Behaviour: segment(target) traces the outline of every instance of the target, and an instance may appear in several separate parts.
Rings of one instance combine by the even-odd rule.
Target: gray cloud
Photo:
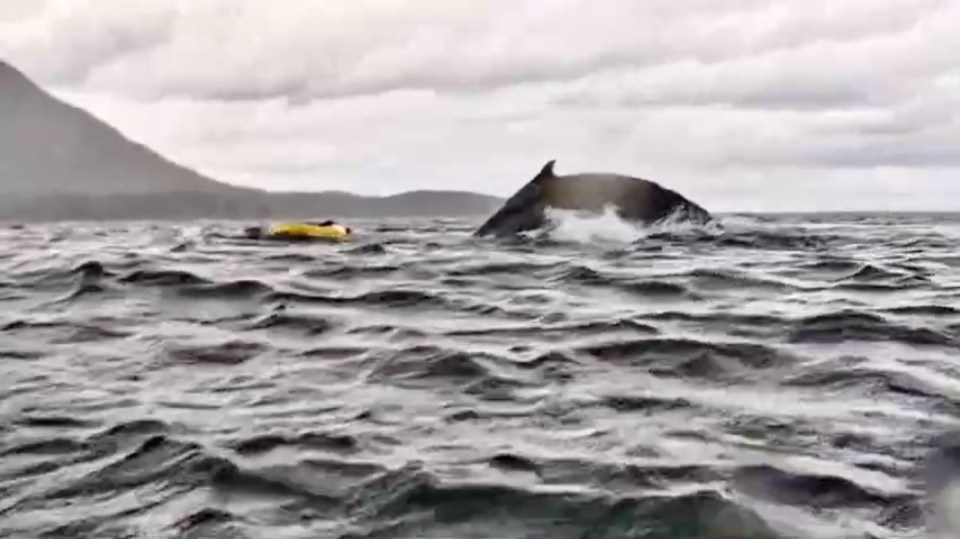
[[[98,0],[96,10],[92,5],[81,7],[74,3],[38,0],[27,17],[0,17],[0,53],[6,59],[22,65],[31,75],[48,84],[68,84],[81,82],[99,67],[117,58],[160,47],[169,42],[176,18],[172,12],[161,7],[159,3],[110,0]],[[0,2],[25,3],[18,0],[0,0]]]
[[[704,204],[832,207],[858,188],[872,194],[857,201],[883,206],[945,204],[942,193],[954,189],[960,154],[950,146],[960,135],[957,112],[960,101],[960,3],[956,0],[611,0],[463,0],[353,0],[349,2],[269,3],[256,0],[162,1],[99,0],[87,3],[46,2],[44,8],[0,18],[0,54],[45,85],[169,156],[225,180],[282,189],[344,189],[383,194],[418,187],[453,187],[507,194],[549,159],[558,158],[558,168],[618,170],[654,178],[703,199]],[[903,183],[920,191],[918,200],[902,196]],[[793,193],[771,177],[798,186]]]
[[[152,96],[176,94],[219,99],[251,99],[296,95],[323,98],[415,88],[449,91],[477,91],[529,82],[572,81],[606,70],[674,77],[673,92],[693,86],[724,89],[734,84],[770,90],[773,96],[833,93],[835,87],[867,83],[878,71],[875,61],[882,54],[887,69],[933,69],[938,64],[957,62],[956,54],[946,52],[949,44],[960,44],[947,15],[957,12],[946,0],[854,0],[846,2],[801,2],[796,0],[693,2],[610,0],[605,2],[521,0],[498,0],[452,3],[433,0],[414,3],[364,1],[276,6],[254,0],[216,0],[200,3],[101,1],[96,8],[68,8],[53,2],[44,14],[13,34],[13,55],[37,60],[37,73],[52,82],[71,82],[83,73],[91,86]],[[932,38],[946,40],[939,44],[923,43]]]

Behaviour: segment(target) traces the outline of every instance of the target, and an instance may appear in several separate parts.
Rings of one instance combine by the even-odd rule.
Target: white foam
[[[635,242],[653,234],[660,234],[664,233],[679,234],[694,232],[712,232],[712,225],[705,226],[691,223],[678,217],[670,216],[655,225],[648,225],[626,221],[617,216],[617,207],[608,204],[602,214],[572,210],[563,210],[548,208],[545,213],[548,222],[547,235],[554,240],[564,242],[591,243],[618,243],[627,244]]]

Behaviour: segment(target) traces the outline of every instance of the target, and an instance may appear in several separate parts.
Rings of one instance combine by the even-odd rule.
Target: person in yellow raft
[[[289,222],[273,223],[264,229],[258,227],[246,229],[248,238],[255,239],[300,240],[316,240],[337,242],[349,240],[353,234],[351,228],[338,224],[331,220],[320,222]]]

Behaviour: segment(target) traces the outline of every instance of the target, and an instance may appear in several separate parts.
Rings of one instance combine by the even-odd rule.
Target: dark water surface
[[[647,232],[633,243],[615,223],[591,223],[606,240],[587,243],[562,233],[550,240],[504,242],[469,238],[472,221],[352,222],[363,236],[351,245],[259,243],[230,237],[250,223],[24,225],[0,229],[0,537],[19,538],[654,538],[933,538],[960,509],[949,497],[960,454],[960,216],[728,217],[724,231]]]

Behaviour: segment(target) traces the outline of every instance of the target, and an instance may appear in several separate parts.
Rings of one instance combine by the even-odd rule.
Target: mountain
[[[450,191],[415,191],[387,197],[366,197],[343,192],[313,193],[275,193],[221,183],[168,160],[146,147],[130,140],[117,130],[85,111],[58,100],[15,68],[0,60],[0,193],[0,220],[151,219],[356,217],[484,214],[496,208],[502,202],[499,198],[473,193]]]

